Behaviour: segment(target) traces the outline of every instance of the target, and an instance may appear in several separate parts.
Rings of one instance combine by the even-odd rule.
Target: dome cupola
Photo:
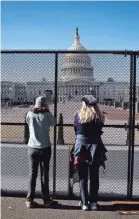
[[[62,65],[61,70],[62,70],[60,80],[65,81],[67,81],[75,79],[92,80],[94,80],[93,75],[93,68],[91,64],[91,59],[88,53],[67,53],[64,57],[62,61]],[[74,42],[71,47],[69,47],[68,51],[84,51],[88,50],[80,43],[80,37],[78,32],[78,28],[76,28],[76,33],[74,37]]]
[[[78,31],[78,26],[76,29],[76,33],[74,37],[74,41],[71,47],[70,46],[68,50],[71,51],[77,51],[88,50],[83,46],[82,45],[80,42],[80,37]]]

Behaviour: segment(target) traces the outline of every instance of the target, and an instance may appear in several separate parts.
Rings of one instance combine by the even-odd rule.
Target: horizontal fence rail
[[[123,125],[114,125],[110,124],[104,125],[104,127],[113,128],[125,128],[125,129],[129,128],[129,124],[128,126],[126,123]],[[6,125],[11,126],[9,125],[16,126],[25,126],[26,123],[10,123],[2,122],[1,125]],[[66,127],[72,127],[75,125],[73,124],[61,124],[63,125],[59,124],[56,124],[57,127],[61,126]],[[138,124],[133,127],[136,128],[139,130],[139,124]]]
[[[30,54],[34,53],[38,54],[38,53],[42,54],[46,53],[47,54],[57,54],[55,53],[59,54],[63,53],[80,54],[86,54],[90,53],[95,54],[114,54],[129,55],[134,54],[138,56],[139,55],[139,51],[125,50],[91,50],[81,51],[77,51],[61,50],[2,50],[1,53],[4,54],[12,54],[16,53],[23,54]]]

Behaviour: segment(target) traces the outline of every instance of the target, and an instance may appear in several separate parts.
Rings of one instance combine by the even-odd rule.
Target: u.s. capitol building
[[[91,59],[88,54],[81,54],[67,53],[62,60],[61,67],[61,73],[59,78],[58,79],[58,87],[57,91],[58,95],[58,100],[59,102],[72,101],[76,101],[80,100],[81,95],[83,95],[91,92],[95,94],[93,95],[99,96],[99,90],[100,82],[95,82],[95,80],[93,74],[93,67],[91,61]],[[36,91],[36,86],[38,87],[37,91],[39,92],[34,95],[39,95],[43,93],[46,88],[53,91],[54,93],[54,82],[49,82],[48,84],[47,80],[44,84],[44,82],[28,82],[27,85],[27,96],[28,98],[32,98],[30,94],[30,89],[33,93],[34,88]],[[88,50],[80,43],[80,37],[78,32],[78,28],[77,27],[76,32],[76,33],[74,37],[74,41],[72,45],[68,50],[69,51],[84,51]]]
[[[61,66],[60,73],[58,78],[57,91],[58,102],[62,102],[64,103],[68,101],[80,101],[82,96],[88,93],[91,93],[96,96],[101,103],[105,100],[110,100],[122,102],[129,102],[129,82],[125,82],[123,81],[119,82],[110,77],[105,81],[95,81],[95,74],[93,64],[91,59],[88,53],[70,53],[70,51],[87,51],[87,49],[82,45],[80,41],[80,37],[78,32],[78,28],[76,28],[76,31],[73,44],[68,49],[69,53],[65,54],[62,60]],[[43,95],[45,91],[49,90],[54,94],[54,82],[43,79],[42,81],[38,81],[34,82],[18,83],[6,81],[2,81],[1,85],[2,95],[2,99],[9,99],[13,102],[18,102],[22,103],[25,101],[32,102],[38,95]],[[137,84],[137,100],[139,103],[139,84]]]

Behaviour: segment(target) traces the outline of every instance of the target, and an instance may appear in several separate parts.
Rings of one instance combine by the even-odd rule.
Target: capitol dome
[[[79,53],[73,54],[75,53],[67,53],[64,57],[62,61],[61,74],[60,80],[63,81],[69,81],[74,79],[93,80],[93,68],[91,64],[91,60],[88,54],[86,53],[80,54],[82,53],[77,54]],[[76,33],[74,37],[74,41],[72,45],[72,46],[69,47],[68,51],[84,51],[88,50],[80,43],[80,37],[78,32],[78,28],[76,28]]]
[[[78,33],[78,28],[76,28],[76,33],[74,37],[74,41],[71,47],[70,46],[68,50],[71,51],[83,51],[87,50],[80,42],[80,37]]]

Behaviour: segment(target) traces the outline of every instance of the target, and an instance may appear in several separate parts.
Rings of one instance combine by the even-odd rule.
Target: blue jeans
[[[89,200],[92,204],[92,202],[97,202],[97,199],[99,187],[99,168],[100,166],[98,160],[98,149],[97,144],[95,150],[90,150],[91,147],[92,148],[93,144],[93,143],[95,144],[100,142],[100,138],[96,138],[94,142],[92,141],[92,145],[90,142],[88,144],[88,138],[84,137],[84,136],[79,134],[78,136],[77,134],[75,145],[74,155],[78,155],[80,152],[82,147],[85,147],[87,151],[88,150],[90,151],[91,159],[92,157],[90,164],[89,164],[86,162],[79,162],[78,170],[79,178],[79,182],[80,190],[81,200],[84,205],[87,205]],[[88,193],[88,172],[89,170],[90,178],[90,187],[89,196]]]
[[[36,181],[38,173],[38,168],[40,164],[41,185],[42,197],[44,202],[46,202],[48,201],[50,197],[49,196],[49,166],[51,155],[51,147],[48,147],[44,149],[38,149],[29,147],[28,151],[29,161],[29,169],[30,173],[29,176],[28,191],[27,196],[27,200],[32,202],[34,199],[35,195]]]

